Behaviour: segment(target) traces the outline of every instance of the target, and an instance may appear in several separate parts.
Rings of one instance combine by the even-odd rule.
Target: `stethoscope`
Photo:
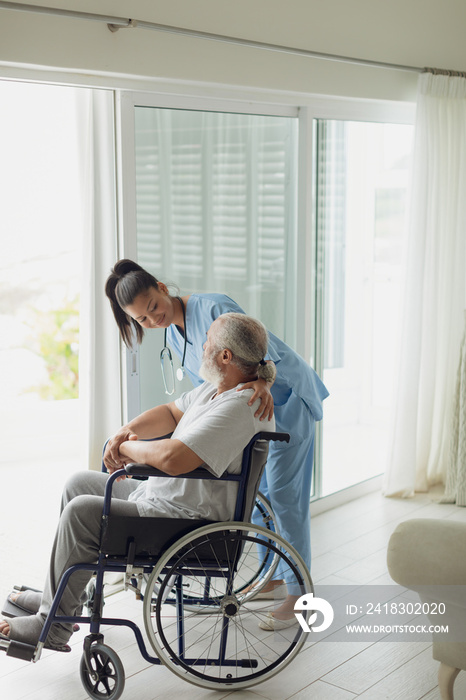
[[[172,354],[170,349],[167,345],[167,328],[164,329],[164,346],[161,351],[160,357],[162,376],[166,395],[173,395],[175,391],[175,375]],[[185,376],[185,370],[184,366],[187,346],[187,340],[186,317],[185,307],[183,301],[180,297],[175,297],[180,302],[183,314],[184,334],[184,346],[181,367],[177,368],[176,375],[177,380],[181,382]],[[171,387],[170,389],[167,383],[166,371],[165,367],[170,363],[171,371]],[[165,359],[167,359],[168,363],[165,363]]]

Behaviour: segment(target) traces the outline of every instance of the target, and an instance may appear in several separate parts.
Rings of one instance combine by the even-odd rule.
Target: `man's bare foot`
[[[10,636],[9,635],[10,630],[9,623],[4,620],[1,620],[0,623],[0,633],[6,636]]]

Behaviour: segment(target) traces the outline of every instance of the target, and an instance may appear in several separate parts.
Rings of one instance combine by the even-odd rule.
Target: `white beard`
[[[204,353],[201,365],[199,372],[200,376],[206,381],[212,384],[216,387],[220,385],[223,378],[223,374],[217,364],[215,358],[218,351],[214,351],[208,356]]]

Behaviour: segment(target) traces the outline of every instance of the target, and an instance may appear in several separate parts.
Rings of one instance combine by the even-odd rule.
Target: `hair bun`
[[[129,259],[121,259],[114,265],[113,272],[120,278],[131,272],[138,271],[145,271],[140,265],[133,261]]]
[[[257,371],[258,377],[263,379],[268,382],[274,382],[276,375],[276,367],[274,363],[261,362]]]

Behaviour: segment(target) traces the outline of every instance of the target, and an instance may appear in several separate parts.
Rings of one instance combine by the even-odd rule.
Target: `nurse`
[[[301,555],[309,569],[311,560],[309,504],[310,500],[315,431],[315,423],[323,417],[322,401],[328,396],[328,391],[314,370],[294,351],[269,331],[268,361],[273,361],[276,367],[276,377],[273,385],[260,378],[250,384],[254,391],[250,403],[260,398],[261,403],[256,415],[267,421],[274,413],[277,431],[290,433],[290,443],[275,442],[270,445],[266,468],[260,486],[260,491],[271,502],[281,534]],[[194,386],[203,382],[199,374],[206,335],[211,323],[222,314],[230,312],[245,312],[227,295],[211,293],[201,294],[194,293],[181,297],[171,296],[167,287],[136,263],[129,260],[120,260],[115,265],[106,283],[105,290],[123,341],[130,348],[135,334],[138,343],[142,342],[145,330],[155,328],[164,329],[168,343],[180,359]],[[282,629],[297,623],[292,609],[297,598],[289,589],[282,603],[262,626],[266,629]],[[119,466],[119,446],[127,437],[128,431],[124,425],[109,441],[104,457],[106,465],[112,467]],[[282,580],[271,581],[269,596],[278,598],[284,588]]]

